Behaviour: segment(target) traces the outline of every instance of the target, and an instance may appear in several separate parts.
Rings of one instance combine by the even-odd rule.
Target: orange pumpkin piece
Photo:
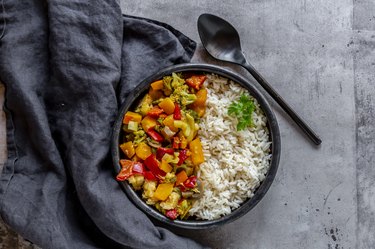
[[[158,104],[160,108],[162,108],[163,109],[165,113],[169,114],[173,114],[174,112],[175,107],[174,102],[170,99],[172,98],[166,98],[164,99]]]
[[[203,88],[204,89],[200,89],[196,94],[197,99],[195,100],[193,104],[190,105],[195,106],[205,106],[205,105],[207,98],[207,89]]]
[[[181,184],[187,180],[188,178],[187,174],[186,174],[185,170],[183,170],[179,172],[176,176],[176,180],[175,185],[177,186]]]
[[[158,80],[152,83],[151,84],[151,88],[154,90],[159,90],[163,89],[164,84],[163,81],[163,80]]]
[[[197,113],[199,117],[203,117],[204,113],[205,113],[207,96],[207,91],[204,87],[203,89],[200,89],[196,94],[197,98],[195,102],[190,105],[189,107]]]

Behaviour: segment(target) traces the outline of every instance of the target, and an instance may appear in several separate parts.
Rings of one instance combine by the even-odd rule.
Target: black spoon
[[[267,92],[284,110],[316,145],[320,145],[322,141],[318,136],[302,119],[283,99],[260,74],[256,70],[246,59],[242,51],[241,47],[239,34],[233,26],[222,18],[209,14],[202,14],[198,19],[198,32],[203,45],[210,55],[216,59],[233,63],[240,65],[249,71],[249,72]]]

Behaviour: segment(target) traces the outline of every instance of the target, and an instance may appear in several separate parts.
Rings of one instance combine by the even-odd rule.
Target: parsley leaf
[[[243,130],[247,127],[252,125],[252,114],[255,109],[255,105],[253,101],[248,95],[242,94],[239,99],[238,101],[233,101],[228,108],[228,114],[234,116],[236,116],[238,121],[237,126],[237,131],[239,131]]]

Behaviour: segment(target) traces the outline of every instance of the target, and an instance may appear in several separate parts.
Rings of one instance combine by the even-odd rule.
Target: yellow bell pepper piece
[[[141,122],[142,127],[145,132],[147,132],[149,128],[155,127],[157,124],[157,120],[149,116],[145,116]]]
[[[191,157],[193,164],[197,166],[198,165],[201,163],[202,163],[206,160],[204,158],[202,145],[199,138],[196,138],[196,139],[190,142],[189,144],[189,148],[191,153]]]
[[[167,116],[163,121],[163,123],[165,126],[169,126],[168,127],[171,131],[176,132],[178,131],[178,127],[177,129],[174,125],[174,120],[173,115],[171,115]]]
[[[174,183],[161,183],[163,184],[159,184],[155,192],[154,193],[153,198],[154,198],[161,201],[165,201],[172,192],[173,191]]]
[[[170,173],[172,170],[173,169],[171,165],[166,161],[162,159],[162,161],[160,165],[160,169],[167,173]]]
[[[142,142],[140,143],[139,144],[135,150],[136,155],[143,160],[144,160],[152,154],[152,152],[151,147],[146,144],[147,143]]]
[[[124,153],[129,159],[133,157],[135,153],[135,151],[133,143],[130,141],[125,143],[124,143],[120,145],[121,150],[124,152]]]

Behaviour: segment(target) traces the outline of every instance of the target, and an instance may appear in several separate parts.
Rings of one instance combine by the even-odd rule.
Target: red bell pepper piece
[[[127,179],[131,176],[135,174],[137,174],[144,175],[144,171],[145,172],[143,164],[141,162],[137,162],[125,159],[121,159],[120,162],[122,168],[116,177],[117,180],[119,181],[123,181]]]
[[[147,115],[153,118],[157,118],[156,119],[164,112],[163,109],[159,108],[158,106],[154,106],[150,111],[148,111]]]
[[[116,180],[119,181],[123,181],[130,177],[132,174],[133,176],[133,168],[134,162],[130,160],[125,159],[121,159],[120,162],[121,166],[121,170],[120,171],[116,177]]]
[[[182,185],[181,184],[177,186],[180,190],[182,192],[188,191],[187,190],[187,188],[186,188]]]
[[[175,120],[181,120],[182,118],[181,110],[178,104],[176,103],[175,102],[175,107],[173,117]]]
[[[173,220],[175,220],[177,218],[178,214],[176,209],[170,209],[172,210],[167,210],[165,214],[166,216],[167,217]]]
[[[158,176],[165,176],[166,174],[166,172],[165,172],[159,168],[159,166],[160,162],[158,161],[157,160],[154,154],[152,154],[144,160],[144,163],[147,168],[157,177]]]
[[[157,180],[156,176],[150,171],[145,171],[144,174],[145,179],[155,181]]]
[[[188,85],[193,88],[197,90],[199,90],[202,85],[206,79],[207,77],[204,75],[194,75],[189,78],[187,79],[186,80],[187,85]]]
[[[166,153],[169,154],[173,155],[174,151],[174,149],[172,148],[167,148],[159,147],[156,152],[156,158],[159,160],[163,159],[162,158]]]
[[[177,157],[179,157],[179,161],[178,161],[177,165],[182,165],[185,160],[189,157],[187,154],[187,149],[184,149],[179,152],[179,156]]]
[[[196,176],[192,176],[190,177],[183,183],[184,187],[188,188],[192,188],[196,187],[197,179],[197,177]]]
[[[152,139],[158,142],[162,142],[164,141],[164,137],[154,130],[153,126],[152,128],[149,128],[146,132]]]

